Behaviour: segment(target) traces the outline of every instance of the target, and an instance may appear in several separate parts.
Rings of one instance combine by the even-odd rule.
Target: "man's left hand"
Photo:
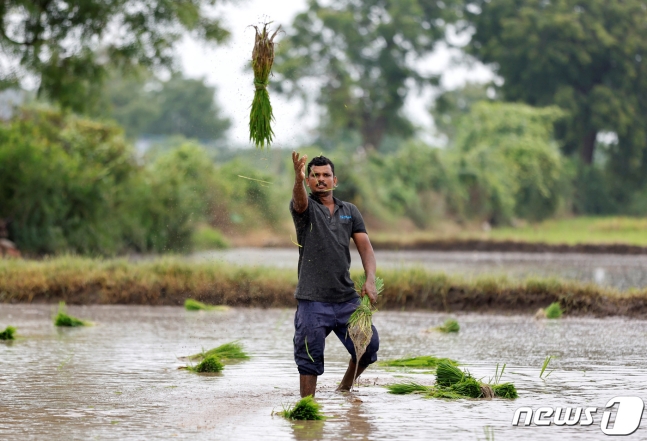
[[[368,294],[371,304],[375,305],[377,301],[377,293],[374,278],[368,278],[363,286],[361,294],[362,297]]]

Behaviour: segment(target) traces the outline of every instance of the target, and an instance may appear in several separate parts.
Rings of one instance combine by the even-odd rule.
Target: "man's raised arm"
[[[299,154],[294,151],[292,153],[292,158],[294,166],[295,176],[295,180],[292,197],[294,210],[298,213],[302,213],[308,208],[308,199],[304,184],[307,155],[305,155],[299,160]]]

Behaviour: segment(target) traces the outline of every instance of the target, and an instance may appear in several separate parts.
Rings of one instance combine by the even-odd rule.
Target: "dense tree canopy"
[[[88,0],[80,1],[58,0],[5,0],[0,3],[0,46],[9,63],[0,67],[0,78],[5,84],[17,82],[26,75],[35,76],[39,82],[39,93],[75,111],[85,111],[91,108],[110,67],[129,68],[136,65],[151,68],[171,65],[173,58],[173,44],[187,31],[205,40],[222,41],[228,34],[218,19],[209,16],[208,7],[214,5],[217,0]]]
[[[647,53],[647,0],[610,1],[606,0],[471,0],[466,3],[465,16],[475,31],[467,49],[485,63],[490,63],[505,81],[501,88],[504,99],[524,102],[536,106],[556,104],[570,114],[559,129],[566,153],[578,152],[585,163],[592,163],[597,134],[603,131],[616,132],[619,139],[617,150],[626,173],[636,172],[647,163],[647,71],[645,64]]]
[[[446,23],[454,19],[453,1],[397,0],[334,0],[324,5],[316,0],[310,0],[308,10],[296,17],[286,37],[281,40],[276,62],[277,86],[284,92],[307,99],[309,94],[302,80],[311,79],[322,82],[318,101],[326,110],[324,130],[352,129],[360,132],[364,147],[368,150],[379,148],[385,134],[407,136],[413,133],[413,125],[400,113],[412,81],[420,85],[434,81],[433,77],[421,75],[413,66],[414,59],[429,53],[444,35]]]
[[[124,77],[116,75],[106,83],[104,101],[99,114],[113,118],[125,129],[128,136],[134,138],[149,135],[182,135],[186,137],[212,141],[222,139],[230,125],[229,120],[222,116],[222,112],[215,99],[216,89],[205,84],[204,79],[189,79],[176,72],[168,81],[161,81],[153,77]]]

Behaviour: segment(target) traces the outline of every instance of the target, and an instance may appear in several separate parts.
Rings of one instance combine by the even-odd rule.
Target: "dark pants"
[[[353,344],[347,333],[347,323],[350,316],[355,310],[359,302],[359,298],[347,302],[337,303],[328,303],[302,300],[298,300],[298,305],[295,316],[294,356],[300,375],[321,375],[324,371],[324,350],[326,337],[333,331],[346,348],[354,361],[356,361],[356,356]],[[376,328],[372,325],[373,335],[364,355],[359,361],[359,365],[365,367],[377,360],[377,352],[379,348],[379,338]]]

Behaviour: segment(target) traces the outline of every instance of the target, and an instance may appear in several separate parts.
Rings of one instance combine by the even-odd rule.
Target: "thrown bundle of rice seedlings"
[[[356,378],[360,359],[364,355],[373,335],[372,326],[372,315],[375,309],[371,304],[369,297],[366,295],[361,298],[360,304],[350,317],[348,321],[348,335],[353,343],[356,356],[356,370],[353,378]],[[384,290],[384,281],[377,276],[375,280],[376,290],[378,295]],[[358,278],[356,291],[360,294],[367,278],[363,275]]]
[[[397,394],[401,395],[414,393],[418,392],[429,393],[432,388],[417,383],[412,381],[408,382],[402,383],[396,383],[385,386],[391,394]]]
[[[207,357],[214,356],[222,360],[241,360],[250,358],[248,354],[243,350],[243,346],[236,341],[233,341],[219,346],[208,351],[192,355],[188,357],[191,360],[203,359]]]
[[[4,331],[0,332],[0,340],[14,340],[15,338],[14,333],[15,335],[16,328],[11,326],[7,326]]]
[[[496,384],[491,386],[495,396],[502,398],[509,399],[514,399],[518,398],[518,394],[515,386],[511,383],[503,383],[501,384]]]
[[[228,309],[228,307],[221,305],[211,305],[189,298],[185,300],[184,305],[185,309],[189,311],[198,311],[202,310],[206,311],[210,311],[214,310],[223,311]]]
[[[59,307],[58,312],[54,320],[55,326],[62,327],[72,327],[89,326],[92,324],[90,322],[86,321],[67,315],[66,310],[65,302],[59,302]]]
[[[471,375],[462,371],[454,365],[446,362],[440,361],[436,369],[436,382],[439,386],[448,387],[463,381],[467,378],[471,378]]]
[[[545,317],[549,319],[556,319],[561,318],[561,317],[563,313],[561,308],[559,302],[555,302],[551,304],[545,309]]]
[[[377,364],[382,366],[397,367],[407,367],[414,368],[418,367],[423,368],[428,368],[430,367],[435,368],[441,361],[446,362],[453,365],[458,365],[458,362],[454,360],[446,358],[439,358],[432,356],[418,356],[420,357],[405,358],[390,360],[382,361]]]
[[[444,324],[433,329],[445,333],[455,333],[459,332],[460,328],[460,327],[457,321],[453,319],[447,319],[444,323]]]
[[[265,145],[269,146],[273,139],[274,132],[271,127],[271,122],[274,118],[267,88],[275,53],[275,46],[274,39],[280,29],[280,25],[271,36],[268,30],[269,23],[265,23],[260,31],[255,25],[255,42],[252,54],[252,65],[254,73],[254,80],[255,92],[251,108],[249,125],[250,133],[250,141],[253,141],[256,147],[262,149]]]
[[[203,359],[199,364],[193,367],[186,367],[191,371],[199,373],[216,373],[222,371],[224,368],[224,366],[217,356],[208,356]]]
[[[285,418],[293,420],[321,420],[325,418],[321,411],[321,405],[314,400],[312,396],[306,396],[300,400],[293,406],[289,407],[278,413]]]

